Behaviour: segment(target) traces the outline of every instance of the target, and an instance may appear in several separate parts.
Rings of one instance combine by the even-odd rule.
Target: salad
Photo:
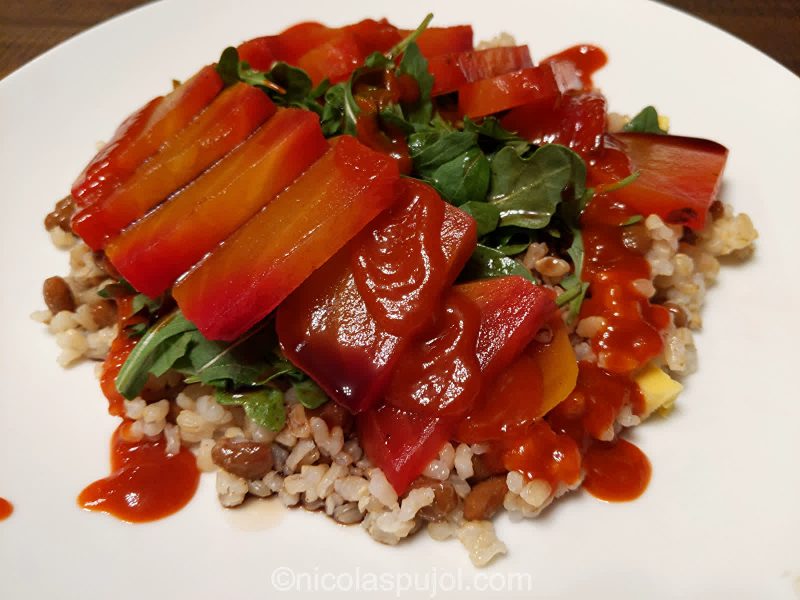
[[[82,359],[95,360],[110,413],[122,419],[112,441],[111,474],[85,487],[78,504],[134,523],[167,517],[192,500],[202,471],[215,471],[217,495],[225,508],[273,496],[285,505],[320,511],[342,524],[360,524],[375,540],[393,545],[424,528],[434,539],[459,538],[477,566],[507,551],[494,534],[492,519],[499,511],[535,518],[558,497],[580,488],[605,501],[633,500],[645,491],[652,472],[646,456],[624,437],[624,430],[671,409],[682,388],[680,380],[697,366],[691,332],[700,328],[705,289],[717,279],[721,256],[746,259],[757,235],[750,220],[717,198],[728,150],[713,141],[668,134],[668,120],[649,106],[632,118],[611,113],[591,77],[607,61],[602,49],[584,44],[534,62],[529,49],[506,36],[475,47],[471,26],[431,27],[431,14],[414,31],[370,19],[336,29],[311,21],[225,49],[217,60],[127,117],[44,221],[54,243],[69,252],[70,274],[44,282],[45,310],[34,314],[55,334],[64,367]]]

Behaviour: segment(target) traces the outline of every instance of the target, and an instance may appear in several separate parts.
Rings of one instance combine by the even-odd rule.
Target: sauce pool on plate
[[[595,442],[589,448],[584,457],[586,476],[582,486],[592,495],[602,500],[617,502],[636,500],[645,490],[651,477],[651,465],[644,453],[633,444],[623,439],[612,442]]]
[[[185,506],[193,497],[199,482],[199,474],[194,455],[184,447],[177,454],[167,455],[165,451],[166,442],[163,438],[133,442],[125,441],[125,433],[128,423],[123,422],[113,434],[111,446],[111,475],[87,486],[78,497],[78,502],[83,508],[107,513],[127,522],[144,522],[156,520],[171,515]]]

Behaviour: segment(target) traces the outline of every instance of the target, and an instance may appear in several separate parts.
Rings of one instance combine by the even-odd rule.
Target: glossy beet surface
[[[429,60],[429,72],[434,76],[433,96],[439,95],[455,91],[464,84],[534,66],[527,45],[517,47],[501,47],[435,56]]]
[[[107,196],[121,183],[129,178],[144,161],[157,152],[162,145],[190,123],[221,91],[223,83],[213,66],[207,66],[164,97],[159,96],[128,117],[119,127],[114,134],[87,166],[73,184],[71,193],[78,208],[82,208]]]
[[[398,358],[414,334],[430,322],[442,292],[455,278],[467,260],[476,243],[475,221],[458,209],[444,203],[431,188],[419,182],[404,180],[404,196],[392,210],[383,215],[346,248],[313,275],[278,308],[277,325],[282,347],[289,358],[313,377],[333,399],[355,413],[365,410],[379,399]],[[409,218],[414,219],[423,205],[438,205],[444,213],[437,221],[438,235],[427,227],[411,228]],[[383,270],[374,265],[357,277],[359,259],[378,252]],[[407,261],[409,247],[421,251],[417,261]],[[444,265],[438,265],[435,249],[427,246],[439,243]],[[406,289],[408,302],[396,294]],[[432,255],[433,261],[424,259],[423,253]]]
[[[280,111],[238,148],[157,209],[129,228],[107,246],[106,253],[119,273],[138,290],[153,298],[171,286],[175,280],[223,241],[292,182],[327,150],[328,146],[322,134],[317,117],[311,112],[298,109],[285,109]]]
[[[208,339],[233,340],[262,319],[382,211],[397,200],[399,175],[396,163],[389,158],[367,148],[350,136],[342,136],[334,142],[331,149],[297,180],[176,285],[173,294],[184,314]]]
[[[93,250],[103,248],[108,240],[180,188],[187,184],[246,138],[275,112],[276,107],[261,90],[239,82],[225,90],[202,114],[167,144],[110,195],[73,215],[72,228]]]

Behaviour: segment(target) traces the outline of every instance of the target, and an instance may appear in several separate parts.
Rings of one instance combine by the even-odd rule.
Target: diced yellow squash
[[[670,121],[669,117],[663,115],[659,115],[658,118],[658,127],[664,131],[669,131]]]
[[[652,364],[648,364],[645,368],[636,375],[635,380],[643,395],[645,402],[645,407],[643,418],[649,417],[655,410],[668,411],[684,387],[668,375],[660,368]]]
[[[575,387],[578,375],[578,367],[575,355],[566,328],[559,322],[553,329],[553,339],[549,344],[543,345],[533,344],[532,350],[542,374],[542,404],[539,416],[543,416],[568,397]]]

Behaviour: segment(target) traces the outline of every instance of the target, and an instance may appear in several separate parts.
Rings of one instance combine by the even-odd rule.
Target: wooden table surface
[[[0,0],[0,79],[56,44],[102,21],[131,8],[144,4],[144,0]],[[800,0],[668,0],[664,2],[700,17],[739,37],[772,57],[796,73],[800,75]]]

